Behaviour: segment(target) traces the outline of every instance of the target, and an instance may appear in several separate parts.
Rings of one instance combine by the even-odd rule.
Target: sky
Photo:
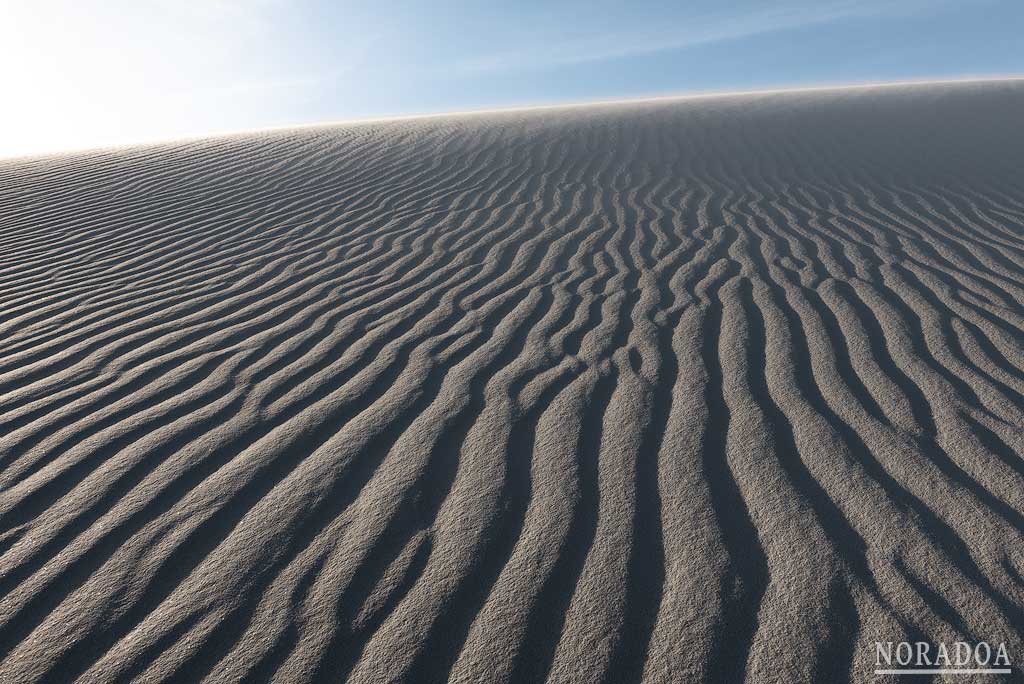
[[[419,114],[707,92],[897,81],[1024,75],[1024,3],[1019,0],[723,0],[677,1],[407,0],[0,0],[0,158],[288,125]]]

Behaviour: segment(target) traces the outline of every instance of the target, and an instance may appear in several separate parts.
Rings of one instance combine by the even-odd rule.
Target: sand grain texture
[[[0,163],[0,682],[785,682],[873,680],[874,641],[1005,641],[1020,669],[1024,662],[1024,81],[730,96],[430,118],[288,130]]]

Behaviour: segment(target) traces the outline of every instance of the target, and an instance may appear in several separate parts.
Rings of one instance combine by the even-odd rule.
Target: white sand
[[[0,163],[0,682],[492,682],[872,681],[876,641],[1001,641],[1024,664],[1024,82],[998,82],[735,96],[446,117],[283,131]]]

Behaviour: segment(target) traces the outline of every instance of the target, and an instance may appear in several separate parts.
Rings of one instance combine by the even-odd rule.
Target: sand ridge
[[[1024,81],[726,96],[323,126],[0,162],[0,682],[379,682],[864,681],[874,677],[875,641],[1004,642],[1024,668],[1024,143],[1019,131]]]

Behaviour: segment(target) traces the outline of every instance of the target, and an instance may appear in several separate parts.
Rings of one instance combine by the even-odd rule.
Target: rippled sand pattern
[[[1024,84],[1009,82],[751,95],[445,117],[292,130],[0,163],[0,682],[490,682],[863,681],[874,678],[874,641],[1002,641],[1024,663]]]

